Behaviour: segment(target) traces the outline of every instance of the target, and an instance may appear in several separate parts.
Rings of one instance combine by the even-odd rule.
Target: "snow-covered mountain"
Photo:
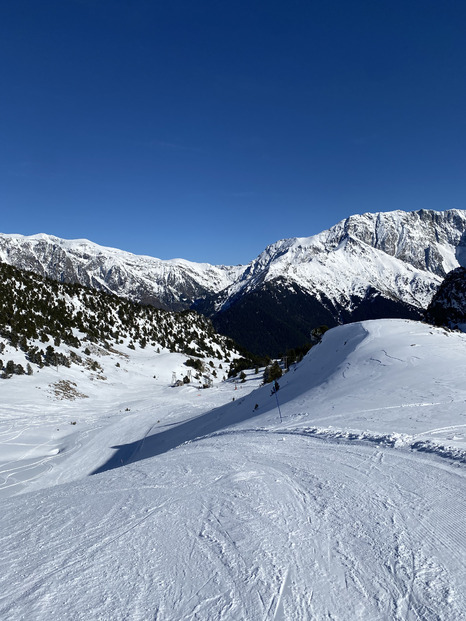
[[[188,308],[193,300],[205,295],[218,292],[233,282],[244,268],[240,266],[230,267],[191,262],[183,259],[161,260],[153,257],[136,255],[117,249],[101,246],[87,240],[65,240],[51,235],[41,234],[26,236],[14,234],[0,234],[0,261],[66,283],[76,283],[129,298],[138,302],[170,310],[182,310]]]
[[[466,606],[464,507],[466,444],[464,407],[466,391],[460,372],[466,363],[466,334],[407,320],[363,321],[330,329],[304,359],[280,378],[280,390],[272,396],[260,373],[248,369],[243,382],[222,381],[229,362],[239,357],[226,340],[214,334],[207,320],[192,313],[173,313],[139,306],[117,297],[48,281],[3,264],[0,315],[0,354],[6,363],[0,381],[0,475],[2,567],[0,574],[0,618],[11,619],[205,619],[408,619],[462,620]],[[262,318],[251,316],[245,327],[268,329],[264,317],[291,331],[302,313],[302,325],[309,325],[320,311],[340,320],[371,309],[420,309],[444,274],[463,261],[464,212],[401,214],[355,217],[315,237],[275,243],[248,267],[243,286],[228,288],[213,311],[224,318],[242,300],[263,300]],[[397,294],[381,290],[397,270],[415,302],[401,301],[402,287],[396,279]],[[319,281],[326,291],[312,290],[312,278],[327,266],[329,282]],[[174,388],[173,377],[183,378],[198,362],[203,371]],[[444,297],[463,303],[462,288],[451,288]],[[463,274],[465,270],[455,270],[444,286]],[[203,377],[211,387],[202,391]],[[345,278],[354,277],[345,291]],[[375,307],[378,296],[385,306]]]
[[[335,303],[351,308],[351,299],[355,296],[364,297],[369,287],[423,309],[430,300],[433,291],[444,276],[459,265],[459,260],[466,251],[466,212],[455,210],[440,212],[422,211],[408,213],[401,211],[352,216],[320,234],[305,238],[284,239],[269,246],[256,259],[252,261],[236,281],[222,292],[215,310],[221,310],[240,294],[248,293],[264,283],[283,278],[319,295],[323,294]]]
[[[415,212],[368,213],[349,217],[328,230],[312,237],[286,239],[271,245],[248,266],[234,283],[216,295],[197,304],[197,308],[212,317],[216,327],[239,341],[253,343],[252,349],[262,350],[266,343],[274,345],[276,351],[281,351],[308,337],[311,328],[322,323],[333,325],[349,321],[386,317],[420,317],[446,274],[466,260],[466,211],[452,210],[441,212],[423,210]],[[259,314],[261,325],[260,336],[254,342],[247,319]]]
[[[102,247],[85,240],[68,241],[46,235],[27,237],[19,235],[0,235],[0,260],[66,282],[77,282],[141,302],[175,310],[192,307],[211,317],[216,329],[257,353],[277,354],[305,342],[313,328],[322,324],[331,326],[349,321],[388,317],[420,318],[445,275],[466,262],[466,210],[435,211],[421,210],[416,212],[395,211],[351,216],[329,229],[311,237],[284,239],[269,246],[247,266],[228,267],[194,263],[180,259],[166,261]]]

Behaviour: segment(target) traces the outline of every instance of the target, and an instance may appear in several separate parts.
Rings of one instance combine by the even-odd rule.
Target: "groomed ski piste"
[[[182,372],[184,358],[178,354],[155,355],[145,350],[126,353],[116,374],[117,353],[101,359],[105,381],[81,370],[43,368],[39,373],[0,381],[0,542],[0,619],[10,620],[259,620],[464,620],[466,608],[466,335],[406,320],[380,320],[341,326],[329,331],[304,359],[281,378],[277,402],[268,385],[260,386],[262,376],[249,374],[244,384],[230,380],[202,390],[191,384],[171,388],[172,371]],[[59,399],[64,379],[77,399]]]

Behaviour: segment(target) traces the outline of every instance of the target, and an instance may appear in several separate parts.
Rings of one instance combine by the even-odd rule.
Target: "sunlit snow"
[[[111,355],[99,359],[105,380],[79,368],[45,368],[34,374],[0,381],[0,493],[2,500],[0,527],[0,619],[216,620],[397,619],[461,620],[466,609],[465,465],[466,461],[466,335],[404,320],[382,320],[341,326],[326,333],[322,342],[281,378],[278,394],[282,423],[269,385],[260,387],[261,376],[249,374],[245,383],[219,382],[207,390],[192,385],[171,388],[172,372],[183,373],[183,355],[156,354],[148,349]]]

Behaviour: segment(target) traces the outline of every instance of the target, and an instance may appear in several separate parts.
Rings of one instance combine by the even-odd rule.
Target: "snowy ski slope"
[[[86,398],[63,402],[51,396],[52,368],[30,377],[16,377],[1,383],[1,419],[0,619],[218,620],[461,620],[466,609],[465,465],[466,461],[466,335],[403,320],[382,320],[335,327],[303,360],[280,380],[281,423],[270,386],[259,387],[260,377],[249,375],[246,384],[222,383],[203,391],[190,385],[175,389],[168,386],[172,370],[182,368],[182,357],[149,358],[146,350],[135,351],[126,362],[127,383],[112,382],[112,357],[102,361],[107,380],[98,382],[72,369],[66,371]]]

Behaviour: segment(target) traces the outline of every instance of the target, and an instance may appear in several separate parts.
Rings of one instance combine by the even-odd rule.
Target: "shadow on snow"
[[[254,391],[247,395],[197,417],[192,418],[156,433],[150,433],[152,429],[140,440],[126,444],[114,446],[115,453],[107,462],[90,474],[96,474],[138,461],[162,454],[181,445],[204,437],[229,427],[264,414],[276,412],[277,424],[281,424],[275,396],[270,395],[270,384]],[[354,350],[367,335],[366,329],[360,324],[351,324],[329,331],[325,336],[326,349],[332,354],[320,356],[317,347],[313,348],[305,359],[306,363],[295,366],[290,376],[286,374],[283,378],[284,387],[278,393],[282,413],[286,418],[286,403],[291,400],[325,382],[335,373],[345,373],[345,362],[349,353]],[[295,378],[294,371],[300,371]]]
[[[248,395],[234,402],[216,408],[198,417],[192,418],[156,433],[151,433],[152,429],[141,439],[130,443],[114,446],[115,453],[107,462],[90,474],[96,474],[165,453],[179,446],[219,431],[227,427],[255,417],[273,408],[275,404],[275,399],[268,404],[266,408],[250,409],[254,399],[253,395]]]

